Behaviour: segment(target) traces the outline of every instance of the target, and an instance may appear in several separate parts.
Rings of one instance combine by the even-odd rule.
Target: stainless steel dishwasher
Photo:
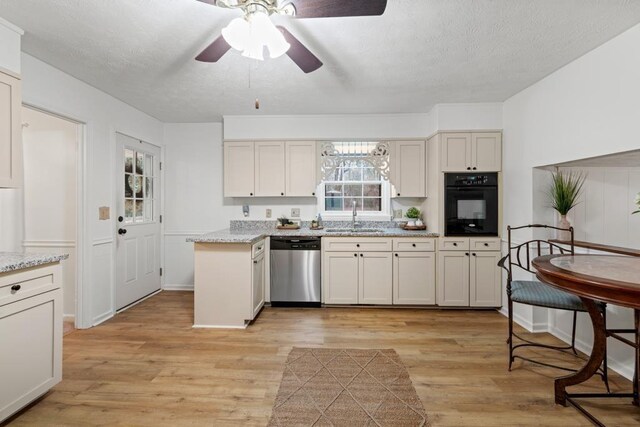
[[[321,265],[320,238],[296,237],[271,237],[270,267],[271,273],[270,297],[272,306],[294,306],[319,307],[321,303]]]

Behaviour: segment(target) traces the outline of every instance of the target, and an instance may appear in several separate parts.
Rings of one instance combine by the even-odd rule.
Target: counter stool
[[[498,265],[507,271],[508,317],[509,321],[507,342],[509,346],[509,366],[507,370],[511,371],[512,365],[516,358],[532,363],[572,372],[577,372],[577,370],[541,361],[515,354],[516,349],[524,347],[539,347],[578,355],[575,346],[577,312],[583,312],[587,311],[579,297],[563,291],[537,280],[513,280],[514,270],[521,270],[535,275],[535,270],[531,265],[531,260],[539,256],[556,253],[563,254],[574,254],[574,239],[573,228],[566,229],[538,224],[516,227],[507,226],[508,236],[508,253],[499,261]],[[513,331],[513,302],[533,306],[572,311],[573,315],[571,344],[566,346],[556,346],[533,341],[520,336]],[[570,232],[570,240],[569,249],[547,240],[535,239],[522,243],[512,244],[512,231],[525,229],[530,230],[539,228],[566,231]],[[605,357],[599,373],[609,393],[606,348]],[[606,304],[601,302],[599,306],[602,311],[606,329]],[[514,338],[518,339],[520,343],[514,345]]]

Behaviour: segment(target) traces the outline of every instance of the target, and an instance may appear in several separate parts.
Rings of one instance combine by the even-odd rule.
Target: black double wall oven
[[[498,236],[498,173],[445,173],[445,236]]]

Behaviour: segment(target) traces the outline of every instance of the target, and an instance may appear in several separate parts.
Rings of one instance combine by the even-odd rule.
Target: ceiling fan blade
[[[196,60],[203,62],[217,62],[224,54],[232,48],[225,40],[222,35],[221,35],[197,56]]]
[[[296,18],[342,17],[357,16],[375,16],[382,15],[385,11],[387,4],[387,0],[289,0],[293,4],[296,10]]]
[[[308,73],[312,72],[320,68],[323,64],[319,59],[285,28],[281,26],[276,26],[283,34],[286,40],[291,46],[287,52],[287,55],[301,68],[303,72]]]

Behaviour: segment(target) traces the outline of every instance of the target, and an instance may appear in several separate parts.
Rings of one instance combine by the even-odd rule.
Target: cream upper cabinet
[[[387,252],[365,252],[359,254],[359,287],[358,303],[363,304],[370,304],[387,305],[392,304],[392,285],[393,276],[392,271],[393,265],[391,253]]]
[[[501,269],[496,266],[501,257],[501,252],[489,251],[479,251],[471,253],[470,262],[470,306],[475,307],[497,307],[501,306],[502,290],[501,284],[502,276]]]
[[[498,131],[493,133],[471,133],[471,164],[472,170],[476,170],[482,172],[496,172],[501,170],[502,150],[501,135]]]
[[[442,171],[447,172],[454,171],[452,172],[470,170],[471,156],[471,134],[467,133],[446,133],[441,135],[441,167]]]
[[[285,146],[286,184],[285,194],[290,197],[311,197],[315,196],[317,183],[316,178],[316,145],[315,141],[286,141]]]
[[[436,257],[434,252],[395,252],[393,262],[393,304],[404,305],[431,305],[436,304]]]
[[[425,141],[393,141],[392,156],[390,167],[394,170],[391,171],[393,183],[395,190],[394,197],[426,197],[426,145]]]
[[[497,132],[478,132],[476,133],[443,133],[441,136],[441,169],[444,172],[461,172],[468,171],[491,172],[499,172],[501,169],[501,153],[502,149],[501,138],[501,133]]]
[[[281,196],[285,195],[285,142],[270,142],[262,141],[260,142],[255,142],[255,196],[262,197]]]
[[[22,162],[21,125],[21,83],[19,79],[10,75],[0,72],[0,188],[14,188],[22,186]]]
[[[254,178],[255,174],[254,161],[254,143],[245,141],[239,142],[234,141],[232,142],[224,142],[224,197],[249,197],[254,196]]]

